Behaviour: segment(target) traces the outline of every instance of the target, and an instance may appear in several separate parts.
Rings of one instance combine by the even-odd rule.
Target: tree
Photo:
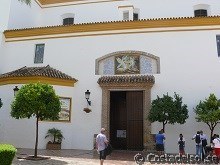
[[[204,100],[205,101],[200,101],[200,102],[194,109],[194,110],[197,116],[194,118],[199,122],[203,122],[207,124],[210,130],[210,141],[211,143],[211,138],[213,135],[214,130],[217,124],[220,123],[220,102],[214,94],[210,94],[209,98]]]
[[[28,5],[30,5],[31,4],[31,0],[17,0]]]
[[[186,104],[182,105],[182,96],[181,98],[178,94],[174,93],[174,98],[173,98],[167,94],[168,95],[163,95],[162,99],[158,96],[157,95],[157,99],[153,100],[152,102],[150,111],[148,117],[149,121],[152,122],[158,121],[163,123],[163,131],[165,131],[165,126],[167,123],[172,124],[178,123],[180,124],[184,124],[189,116],[188,115],[188,111],[187,106]]]
[[[34,157],[37,158],[38,135],[38,124],[39,120],[58,120],[59,118],[59,113],[61,110],[61,104],[59,100],[59,98],[55,93],[54,89],[51,85],[38,83],[33,83],[35,84],[27,84],[21,87],[19,91],[16,95],[15,100],[12,102],[11,107],[12,111],[11,112],[11,116],[17,119],[35,117],[36,119],[36,135],[35,148],[35,152]]]
[[[1,108],[3,104],[1,98],[0,99],[0,108]]]

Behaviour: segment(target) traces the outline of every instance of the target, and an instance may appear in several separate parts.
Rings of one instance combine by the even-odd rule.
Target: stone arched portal
[[[148,150],[152,150],[154,146],[153,137],[152,139],[151,130],[151,123],[147,120],[147,116],[149,112],[150,108],[151,100],[151,89],[155,81],[154,76],[146,75],[125,75],[121,76],[104,76],[100,78],[99,77],[98,83],[102,89],[102,110],[101,123],[102,127],[106,128],[110,131],[110,92],[116,90],[126,91],[127,90],[139,91],[143,91],[143,147]],[[109,131],[108,133],[108,138],[109,136]]]

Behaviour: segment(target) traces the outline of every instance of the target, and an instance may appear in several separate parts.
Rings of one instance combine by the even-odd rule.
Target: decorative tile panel
[[[128,50],[130,51],[120,51],[111,53],[96,59],[96,65],[95,72],[96,70],[96,75],[118,75],[137,74],[156,74],[160,73],[160,61],[159,57],[153,55],[145,52],[139,51],[134,51]]]
[[[152,74],[153,73],[152,64],[152,60],[149,58],[145,56],[140,56],[140,73],[143,74]]]
[[[107,59],[103,61],[103,74],[106,75],[114,75],[114,58],[107,58]]]

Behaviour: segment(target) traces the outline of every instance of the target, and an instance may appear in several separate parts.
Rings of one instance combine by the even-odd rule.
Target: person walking
[[[201,159],[202,147],[202,143],[200,133],[200,131],[197,131],[196,135],[193,136],[192,140],[195,140],[196,144],[196,155],[200,157]]]
[[[165,137],[162,130],[161,129],[158,133],[158,135],[157,133],[155,138],[156,142],[156,150],[159,156],[164,154],[164,143]]]
[[[99,153],[100,157],[100,165],[103,165],[104,161],[106,158],[105,149],[109,142],[107,139],[106,135],[105,134],[106,131],[105,128],[101,128],[101,130],[99,134],[97,135],[96,140],[96,147]]]
[[[179,148],[179,152],[180,156],[185,155],[185,137],[184,139],[183,134],[179,134],[178,142]]]
[[[204,159],[207,154],[206,145],[207,147],[207,137],[205,133],[204,135],[202,129],[200,132],[200,135],[202,143],[202,154],[201,152],[202,156],[202,159]]]

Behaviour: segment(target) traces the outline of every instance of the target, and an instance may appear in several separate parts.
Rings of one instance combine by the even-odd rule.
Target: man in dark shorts
[[[164,154],[164,143],[165,137],[162,131],[159,131],[158,135],[157,133],[155,138],[156,142],[156,150],[159,156]]]
[[[102,128],[100,133],[97,135],[96,140],[96,147],[100,155],[100,165],[103,165],[104,161],[106,158],[105,149],[108,143],[108,141],[105,134],[106,130],[103,128]]]

